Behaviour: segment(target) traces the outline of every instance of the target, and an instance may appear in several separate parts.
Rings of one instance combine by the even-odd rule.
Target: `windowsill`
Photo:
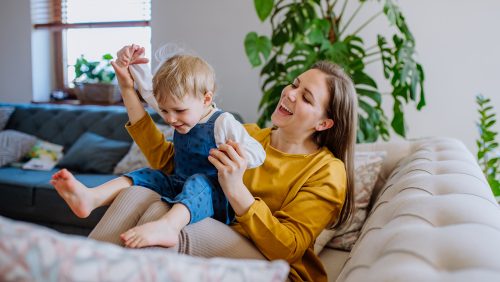
[[[114,103],[109,103],[105,102],[101,103],[97,102],[93,102],[89,103],[89,102],[82,103],[80,100],[76,99],[71,99],[67,100],[63,100],[43,101],[33,101],[30,103],[35,104],[53,104],[72,105],[92,105],[111,106],[124,106],[123,101],[121,101]]]

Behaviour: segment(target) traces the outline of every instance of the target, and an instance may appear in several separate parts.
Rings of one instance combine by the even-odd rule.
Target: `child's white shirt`
[[[259,166],[264,162],[266,155],[265,150],[259,142],[250,136],[241,123],[235,119],[233,115],[227,112],[223,112],[216,120],[214,126],[214,137],[217,148],[218,147],[230,140],[240,144],[245,154],[245,156],[248,162],[248,168],[254,168]],[[152,76],[147,64],[136,64],[130,66],[130,70],[135,82],[136,86],[144,100],[156,111],[160,114],[160,111],[156,100],[153,95]],[[214,105],[214,106],[210,113],[198,123],[206,123],[209,119],[219,109]]]

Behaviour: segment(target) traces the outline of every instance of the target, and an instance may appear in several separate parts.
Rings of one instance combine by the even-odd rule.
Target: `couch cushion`
[[[325,248],[319,253],[319,257],[325,268],[327,275],[328,281],[336,281],[336,279],[339,275],[343,267],[349,256],[349,251],[337,250],[338,249]]]
[[[15,108],[13,107],[0,107],[0,131],[3,130],[7,123],[12,113],[14,112]]]
[[[126,154],[130,147],[130,143],[123,141],[113,140],[90,132],[86,132],[80,136],[78,140],[72,146],[58,164],[58,167],[73,170],[80,172],[88,172],[110,174],[112,173],[114,168],[121,158]]]
[[[138,146],[134,141],[128,152],[118,163],[115,167],[113,171],[114,174],[123,174],[145,167],[149,167],[149,164],[142,152]],[[157,127],[163,134],[166,140],[173,140],[174,129],[170,126],[166,125],[156,124]]]
[[[1,197],[0,198],[0,214],[11,217],[33,222],[52,224],[70,225],[84,227],[89,230],[94,227],[105,212],[106,207],[100,208],[93,212],[89,218],[85,219],[77,218],[58,194],[49,182],[51,175],[57,171],[56,169],[49,171],[44,171],[26,170],[10,167],[0,168]],[[89,187],[94,187],[115,178],[117,176],[109,174],[105,175],[91,174],[75,174],[76,178]]]
[[[11,163],[17,161],[30,151],[31,148],[36,144],[37,138],[33,136],[14,130],[5,130],[0,132],[0,167]]]
[[[359,236],[360,231],[365,221],[372,192],[376,183],[385,157],[387,153],[384,151],[375,151],[373,152],[356,152],[354,164],[355,169],[354,176],[354,184],[355,189],[354,194],[354,211],[351,220],[343,226],[335,230],[329,230],[325,229],[318,237],[315,243],[314,250],[317,254],[326,246],[336,249],[350,251]]]
[[[361,235],[351,252],[348,260],[337,281],[500,281],[500,209],[482,173],[473,156],[459,140],[445,138],[435,138],[413,142],[411,154],[400,161],[381,191],[362,230]]]
[[[411,141],[407,140],[396,140],[398,141],[384,142],[382,141],[374,143],[370,143],[356,144],[356,152],[363,152],[384,151],[387,153],[385,158],[377,181],[374,187],[372,194],[371,200],[368,209],[370,210],[373,205],[374,200],[378,197],[378,195],[390,176],[393,171],[397,166],[400,161],[414,151],[413,147],[415,143],[415,140]]]

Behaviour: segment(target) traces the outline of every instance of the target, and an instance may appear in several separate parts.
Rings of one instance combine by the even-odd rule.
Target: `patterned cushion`
[[[13,107],[0,107],[0,131],[4,129],[12,113],[14,112],[15,108]]]
[[[116,174],[122,174],[130,172],[136,170],[140,168],[149,167],[148,162],[138,146],[134,141],[129,151],[125,156],[115,167],[113,173]],[[165,125],[156,124],[157,128],[165,135],[165,139],[172,140],[174,131],[171,126]]]
[[[6,130],[0,132],[0,167],[13,162],[20,160],[23,156],[29,152],[31,148],[36,144],[37,138],[33,136],[20,132],[13,130]]]
[[[210,259],[181,255],[163,250],[153,249],[144,249],[134,250],[77,236],[65,235],[49,229],[0,217],[0,269],[0,281],[276,281],[286,281],[289,267],[285,261],[241,260],[235,260],[219,258]]]
[[[376,152],[356,152],[355,157],[355,191],[354,196],[355,208],[352,220],[349,224],[344,226],[337,230],[324,230],[317,238],[314,248],[316,255],[320,252],[325,245],[332,248],[350,251],[359,236],[362,227],[366,219],[367,213],[367,209],[373,189],[379,175],[386,152],[380,151]]]

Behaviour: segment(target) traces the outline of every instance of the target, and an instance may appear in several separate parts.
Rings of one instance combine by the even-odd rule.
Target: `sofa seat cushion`
[[[412,153],[400,161],[378,196],[358,239],[337,281],[500,281],[500,209],[479,167],[470,153],[462,143],[454,139],[436,138],[417,142]]]
[[[319,257],[324,266],[327,273],[328,281],[332,282],[336,280],[345,264],[345,263],[349,257],[349,251],[345,251],[336,249],[328,248],[324,248],[319,255]]]
[[[11,217],[33,222],[68,225],[84,227],[89,230],[94,227],[105,212],[106,207],[100,208],[93,212],[89,218],[81,219],[75,216],[67,205],[57,192],[49,182],[52,175],[57,169],[49,171],[24,170],[19,168],[7,167],[5,168],[0,168],[0,179],[2,194],[0,198],[0,214]],[[117,176],[109,174],[105,175],[91,174],[75,174],[76,178],[89,187],[94,187],[115,178]]]

